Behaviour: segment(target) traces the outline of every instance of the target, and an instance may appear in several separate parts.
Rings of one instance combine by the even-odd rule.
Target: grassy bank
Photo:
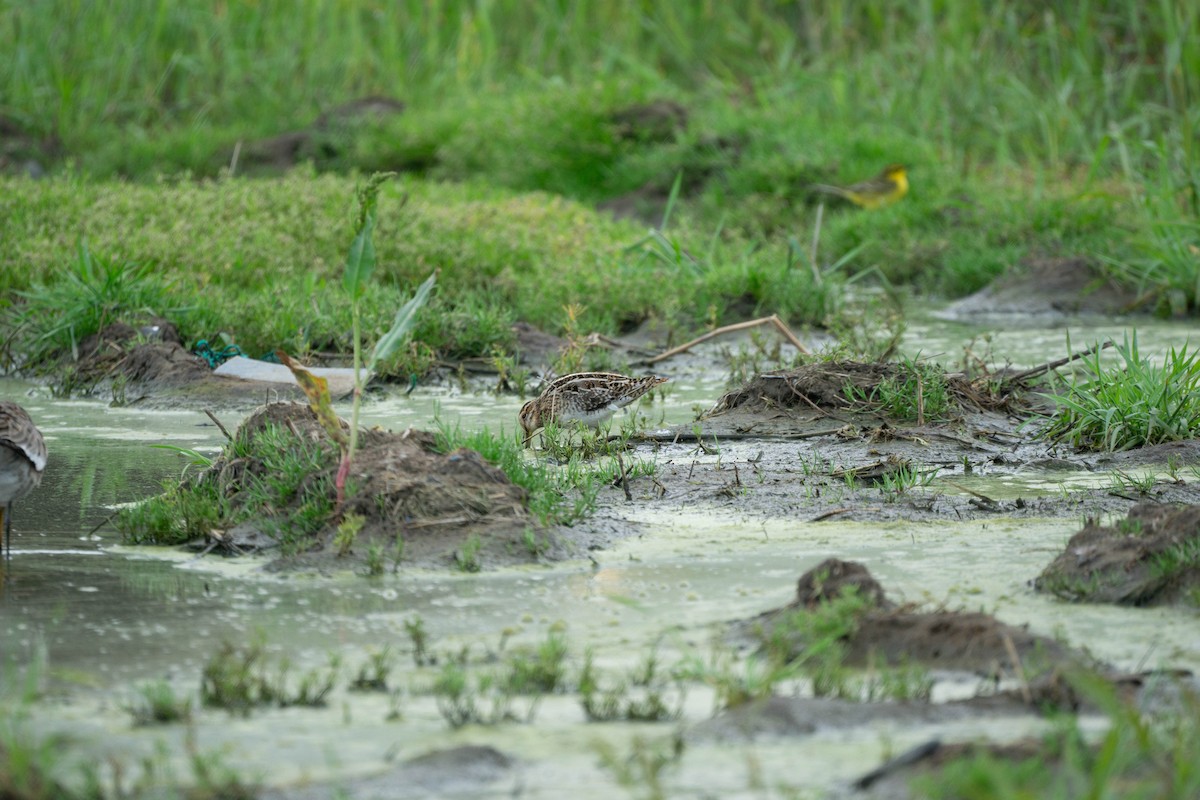
[[[225,334],[255,356],[281,347],[296,353],[321,350],[349,353],[350,302],[340,286],[347,243],[350,239],[355,179],[300,171],[278,180],[231,180],[144,185],[65,179],[0,181],[0,211],[8,234],[0,240],[0,260],[22,268],[0,272],[0,290],[18,301],[4,318],[11,352],[41,356],[68,349],[108,320],[153,312],[174,320],[187,341]],[[416,337],[445,357],[508,352],[512,344],[511,321],[522,320],[552,331],[626,331],[649,319],[689,329],[758,309],[816,323],[823,321],[836,301],[839,276],[817,279],[790,260],[785,247],[758,246],[738,238],[708,242],[702,263],[673,251],[666,239],[646,241],[643,227],[616,221],[576,203],[546,194],[518,194],[471,184],[444,184],[413,180],[387,187],[381,198],[376,235],[378,285],[363,298],[368,343],[383,333],[409,290],[434,268],[442,270],[432,313],[424,315]],[[78,255],[83,239],[92,258]]]
[[[44,182],[5,181],[0,198],[0,305],[60,298],[35,287],[68,284],[79,237],[101,258],[139,265],[160,313],[168,308],[189,341],[226,332],[247,350],[343,350],[349,308],[326,286],[339,270],[355,171],[401,167],[411,178],[384,198],[379,239],[384,285],[372,297],[367,322],[379,329],[412,280],[436,266],[443,270],[438,309],[418,338],[429,345],[415,361],[505,351],[515,318],[559,333],[570,327],[566,306],[581,303],[577,329],[619,333],[650,319],[691,329],[775,311],[797,323],[836,323],[840,282],[861,274],[952,296],[972,291],[1029,258],[1080,257],[1145,293],[1150,308],[1189,313],[1197,307],[1200,188],[1200,45],[1188,35],[1200,18],[1190,4],[1098,2],[1082,8],[984,2],[732,4],[402,2],[396,4],[133,2],[114,7],[52,0],[35,4],[1,3],[0,114],[26,133],[5,145],[0,164],[19,165],[29,152],[60,177]],[[913,189],[901,203],[876,212],[818,204],[811,183],[856,181],[897,160],[909,164]],[[279,173],[281,164],[253,159],[257,139],[300,130],[308,136],[289,158],[313,164],[279,180],[246,181],[243,176]],[[666,238],[643,240],[645,224],[618,224],[591,209],[613,203],[659,221],[676,178],[680,186]],[[384,117],[323,118],[338,105],[370,94],[401,99],[405,111]],[[669,114],[629,124],[630,106],[655,102]],[[413,199],[398,212],[399,190]]]

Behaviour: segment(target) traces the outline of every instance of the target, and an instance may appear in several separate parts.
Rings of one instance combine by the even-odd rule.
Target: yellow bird
[[[815,184],[810,187],[815,190],[837,195],[865,209],[877,209],[891,204],[899,200],[907,193],[909,186],[906,166],[902,164],[888,165],[877,177],[844,187],[820,184]]]

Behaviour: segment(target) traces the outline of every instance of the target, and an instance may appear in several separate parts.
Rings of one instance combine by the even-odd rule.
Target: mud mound
[[[528,562],[542,556],[566,556],[569,548],[553,533],[541,530],[527,511],[527,492],[476,452],[466,449],[438,453],[435,434],[411,429],[398,433],[380,430],[363,431],[347,480],[348,492],[342,508],[334,512],[334,484],[341,457],[306,404],[276,402],[252,413],[234,435],[237,444],[215,461],[202,480],[216,482],[219,496],[225,499],[231,519],[252,518],[235,529],[239,539],[230,543],[290,540],[287,565],[345,569],[363,561],[372,547],[382,547],[391,557],[401,539],[403,563],[429,567],[459,566],[464,569]],[[289,499],[264,512],[260,507],[262,481],[272,474],[278,448],[316,445],[316,461]],[[279,523],[316,506],[331,510],[311,531],[299,533]],[[350,518],[360,525],[349,541],[339,538],[339,526]],[[257,440],[282,431],[291,435],[262,446]]]
[[[808,645],[800,631],[789,622],[795,613],[811,610],[852,590],[869,602],[856,619],[852,631],[841,639],[845,647],[845,663],[850,666],[921,664],[931,668],[967,671],[988,676],[1021,676],[1028,678],[1049,673],[1056,665],[1080,663],[1085,660],[1056,641],[1001,622],[988,614],[940,610],[923,612],[907,606],[899,607],[885,598],[881,587],[863,565],[830,558],[799,578],[797,599],[788,605],[734,625],[735,636],[786,646],[788,659],[801,656]]]
[[[894,608],[894,604],[887,599],[882,587],[862,564],[830,558],[806,573],[798,580],[796,605],[812,608],[822,603],[839,597],[844,591],[853,590],[880,609]]]
[[[186,349],[175,326],[166,320],[156,318],[131,324],[119,321],[108,325],[100,333],[87,337],[80,345],[78,359],[60,380],[74,392],[96,395],[111,392],[115,403],[126,404],[139,403],[164,407],[190,406],[204,408],[234,406],[273,400],[299,399],[304,396],[299,387],[292,384],[237,379],[214,374],[205,361]]]
[[[741,407],[802,407],[822,409],[847,409],[851,404],[846,392],[848,387],[869,391],[885,380],[898,378],[901,371],[898,365],[882,363],[826,362],[802,366],[794,369],[774,371],[757,376],[746,385],[724,395],[711,413],[715,414]]]
[[[822,411],[842,411],[862,406],[850,399],[851,393],[870,398],[883,383],[903,384],[915,377],[910,366],[897,363],[834,361],[809,364],[791,369],[774,371],[758,375],[746,385],[724,395],[707,416],[714,416],[736,409],[753,411],[763,409],[792,408]],[[952,403],[962,408],[989,410],[1005,407],[1009,400],[1008,396],[995,393],[983,384],[977,384],[958,374],[947,374],[945,378],[947,392]]]
[[[1072,600],[1133,605],[1148,605],[1180,601],[1200,604],[1200,527],[1200,505],[1170,506],[1146,501],[1133,507],[1125,519],[1114,526],[1102,526],[1095,520],[1089,520],[1083,530],[1071,537],[1064,550],[1034,581],[1035,588]]]
[[[1001,622],[988,614],[949,611],[927,612],[897,610],[869,614],[861,620],[859,628],[848,640],[847,660],[850,664],[862,666],[883,661],[889,664],[917,662],[933,668],[968,671],[990,676],[1036,672],[1071,659],[1070,652],[1056,641]],[[1020,664],[1013,664],[1013,652],[1019,657]]]
[[[1127,313],[1137,302],[1136,294],[1102,275],[1090,260],[1079,257],[1056,257],[1052,258],[1032,258],[1022,263],[1019,268],[1002,276],[985,288],[948,306],[937,315],[951,319],[966,319],[979,316],[1057,316],[1082,313]]]
[[[98,333],[86,338],[80,346],[77,376],[88,382],[96,383],[120,376],[138,389],[148,386],[175,387],[186,385],[211,377],[207,365],[199,358],[185,350],[175,325],[165,320],[155,319],[134,326],[125,322],[112,323]]]

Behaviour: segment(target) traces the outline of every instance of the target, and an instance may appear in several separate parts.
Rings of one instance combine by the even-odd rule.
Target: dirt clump
[[[782,409],[807,409],[820,412],[866,410],[863,403],[851,397],[874,397],[882,384],[901,385],[919,378],[911,365],[899,363],[878,362],[830,361],[809,364],[794,368],[762,373],[743,386],[724,395],[709,413],[710,418],[733,410]],[[982,383],[974,382],[959,374],[945,374],[944,379],[952,414],[967,409],[992,410],[1006,407],[1011,398]]]
[[[332,796],[344,797],[348,800],[372,800],[376,798],[427,798],[435,796],[479,796],[499,782],[512,779],[512,774],[519,763],[517,759],[491,746],[468,744],[430,752],[408,759],[382,775],[338,781],[336,785],[319,784],[268,790],[261,795],[262,800],[324,800]],[[514,794],[505,785],[503,794]]]
[[[1180,601],[1196,603],[1200,600],[1200,556],[1200,505],[1173,506],[1144,501],[1130,509],[1126,518],[1111,526],[1102,525],[1095,519],[1090,519],[1082,530],[1071,537],[1063,551],[1034,581],[1035,588],[1071,600],[1132,605],[1152,605]]]
[[[262,407],[247,418],[234,436],[235,442],[212,465],[201,480],[216,481],[217,492],[230,509],[229,531],[238,531],[239,540],[259,541],[251,529],[268,532],[275,542],[287,542],[283,559],[272,566],[344,569],[366,562],[369,549],[382,547],[389,560],[420,567],[456,567],[465,571],[566,556],[574,550],[554,532],[542,528],[528,510],[528,493],[475,451],[463,448],[442,453],[433,433],[411,429],[396,433],[377,429],[363,431],[346,481],[350,489],[340,509],[335,507],[334,489],[341,453],[329,440],[312,410],[303,403],[276,403]],[[299,486],[282,501],[262,509],[260,485],[281,467],[274,464],[278,447],[308,448],[309,466]],[[312,507],[329,509],[313,524],[297,523]],[[256,439],[287,433],[269,444],[256,450]],[[237,529],[232,521],[248,516],[252,518]]]
[[[831,558],[802,575],[798,581],[796,605],[811,608],[838,597],[848,590],[852,590],[879,609],[891,609],[896,605],[888,600],[881,585],[862,564]]]
[[[89,383],[97,383],[119,376],[135,387],[150,384],[162,387],[182,386],[199,380],[208,375],[209,370],[202,360],[186,351],[176,327],[166,320],[152,320],[136,326],[119,321],[86,338],[80,346],[75,376]]]
[[[866,602],[854,616],[850,632],[841,638],[846,666],[921,664],[930,668],[971,672],[991,677],[1016,676],[1029,679],[1065,664],[1083,663],[1084,659],[1056,641],[1004,623],[985,613],[941,610],[923,611],[909,605],[896,605],[885,597],[882,588],[863,565],[829,558],[799,578],[797,598],[789,605],[734,624],[734,635],[785,648],[789,660],[802,656],[808,644],[801,629],[790,624],[796,613],[808,612],[852,592]]]

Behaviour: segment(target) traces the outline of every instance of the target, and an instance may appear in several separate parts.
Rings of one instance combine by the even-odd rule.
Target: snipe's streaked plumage
[[[40,483],[47,459],[47,452],[42,434],[22,407],[10,401],[0,401],[0,525],[4,533],[5,552],[11,554],[11,518],[13,502],[25,496]]]
[[[526,403],[518,415],[527,443],[535,431],[551,422],[561,424],[577,421],[594,428],[611,417],[616,411],[630,404],[652,389],[669,379],[655,376],[630,377],[614,373],[587,372],[564,375],[550,383],[538,397]]]

